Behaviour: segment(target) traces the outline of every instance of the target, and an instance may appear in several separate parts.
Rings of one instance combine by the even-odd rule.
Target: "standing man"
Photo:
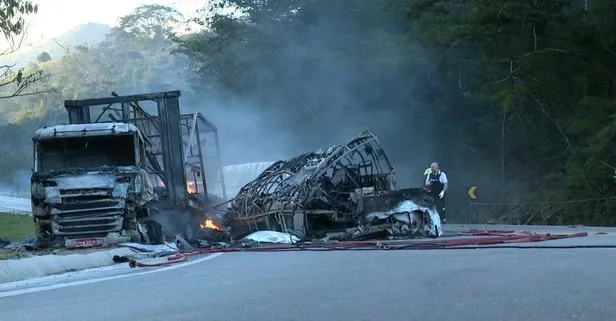
[[[446,207],[445,200],[444,196],[448,188],[448,182],[447,177],[445,173],[439,170],[439,166],[435,161],[431,165],[431,172],[428,176],[426,180],[425,185],[430,186],[430,191],[432,196],[434,200],[441,219],[442,224],[446,223]]]

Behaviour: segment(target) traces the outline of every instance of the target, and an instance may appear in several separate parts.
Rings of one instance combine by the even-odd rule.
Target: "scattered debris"
[[[144,252],[155,252],[160,253],[169,252],[178,252],[178,247],[173,243],[169,243],[157,245],[146,244],[134,243],[122,243],[118,245],[121,247],[126,247],[137,251]]]
[[[390,191],[379,195],[371,195],[364,197],[363,201],[364,205],[364,213],[363,220],[359,226],[346,231],[351,239],[367,239],[381,236],[387,238],[392,238],[398,236],[414,236],[437,237],[442,235],[442,229],[439,215],[436,209],[434,208],[432,199],[429,194],[424,192],[423,189],[418,188],[416,189],[406,189]]]
[[[3,237],[0,237],[0,248],[3,248],[7,246],[11,243],[11,241]]]
[[[241,188],[237,196],[232,200],[224,218],[224,225],[230,227],[230,233],[237,237],[255,231],[271,230],[314,238],[324,238],[334,232],[342,233],[342,238],[355,239],[366,237],[376,237],[379,233],[389,236],[403,236],[407,237],[426,236],[437,237],[441,235],[440,220],[430,195],[421,188],[397,190],[393,168],[374,134],[366,130],[344,145],[336,145],[326,149],[304,154],[285,161],[275,162],[255,179]]]
[[[191,240],[193,244],[197,247],[205,247],[210,246],[213,244],[224,242],[229,242],[231,239],[228,229],[223,227],[217,223],[214,217],[209,216],[200,222],[200,230],[195,240]]]

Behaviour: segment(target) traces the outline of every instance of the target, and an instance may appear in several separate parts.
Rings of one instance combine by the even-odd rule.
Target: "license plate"
[[[90,247],[98,245],[99,243],[97,239],[78,239],[80,240],[76,240],[76,247]]]

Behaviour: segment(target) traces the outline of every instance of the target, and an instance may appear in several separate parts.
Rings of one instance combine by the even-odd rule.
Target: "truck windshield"
[[[130,166],[136,164],[136,152],[134,146],[134,135],[127,135],[94,136],[86,137],[76,137],[60,138],[38,141],[38,162],[37,171],[42,172],[71,168],[76,168],[91,169],[103,166]]]

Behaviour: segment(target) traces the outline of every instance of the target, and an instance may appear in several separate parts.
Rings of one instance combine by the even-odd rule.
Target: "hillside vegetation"
[[[520,204],[495,209],[484,219],[494,221],[555,224],[616,224],[613,203],[605,200],[574,206],[562,202],[615,197],[614,179],[616,120],[616,6],[613,1],[553,0],[535,1],[441,0],[344,1],[332,0],[228,0],[216,2],[187,20],[193,28],[188,35],[172,36],[169,27],[176,20],[185,20],[170,8],[145,5],[123,19],[102,44],[74,47],[65,57],[33,61],[26,69],[48,73],[49,79],[32,87],[50,92],[2,100],[0,111],[5,122],[0,129],[0,137],[12,137],[1,144],[0,175],[9,181],[14,170],[30,168],[30,137],[36,127],[65,122],[62,100],[109,95],[111,91],[133,93],[184,88],[187,100],[210,100],[232,112],[236,102],[267,118],[268,126],[254,132],[285,135],[289,153],[339,142],[367,127],[376,132],[397,169],[399,180],[417,186],[424,168],[432,161],[438,159],[452,180],[451,207],[466,208],[464,196],[466,186],[477,183],[483,201]],[[230,6],[238,9],[233,16],[221,13]],[[522,203],[553,201],[531,206]]]
[[[45,41],[37,45],[30,44],[26,42],[22,44],[18,51],[13,53],[0,56],[0,65],[9,64],[19,68],[37,60],[37,57],[44,53],[48,54],[51,57],[59,57],[65,54],[67,50],[74,46],[85,45],[92,45],[100,42],[104,40],[106,35],[112,27],[102,24],[92,23],[88,23],[76,27],[59,37]]]

